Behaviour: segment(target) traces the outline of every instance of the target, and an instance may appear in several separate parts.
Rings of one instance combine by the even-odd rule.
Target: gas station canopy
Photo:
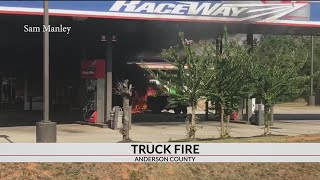
[[[237,23],[243,24],[264,25],[315,27],[320,27],[320,2],[310,1],[289,1],[284,1],[49,1],[49,14],[53,16],[67,16],[87,18],[87,17],[96,18],[122,19],[145,20],[176,21],[205,22],[212,22],[232,24]],[[5,14],[19,14],[42,15],[43,11],[43,1],[0,1],[0,13]]]
[[[152,70],[173,70],[178,69],[175,66],[169,63],[165,62],[129,62],[126,64],[135,64],[139,66],[140,68]]]
[[[51,1],[49,3],[50,26],[70,25],[74,30],[68,37],[62,33],[50,33],[50,57],[48,48],[44,61],[49,62],[49,58],[53,59],[52,68],[52,78],[54,93],[49,94],[49,80],[43,80],[48,87],[44,90],[48,96],[42,94],[40,80],[41,72],[49,74],[49,63],[47,63],[47,69],[41,70],[41,65],[42,33],[24,33],[21,27],[27,25],[39,25],[44,12],[43,1],[0,1],[0,19],[5,25],[0,33],[4,35],[0,43],[4,56],[0,69],[6,73],[16,73],[17,79],[24,80],[24,87],[28,87],[28,82],[30,88],[24,88],[24,98],[26,103],[28,93],[36,97],[46,96],[43,101],[48,104],[50,96],[58,102],[68,108],[72,107],[63,102],[70,96],[61,94],[71,94],[72,90],[80,89],[83,85],[79,80],[77,67],[80,59],[105,59],[107,74],[102,73],[103,77],[96,80],[97,93],[93,96],[97,104],[97,113],[101,114],[96,122],[103,123],[109,120],[112,106],[112,79],[130,78],[134,84],[141,87],[145,86],[144,74],[140,73],[142,68],[157,70],[175,70],[174,66],[159,58],[143,56],[142,62],[127,62],[129,57],[132,61],[140,52],[158,51],[169,46],[177,41],[177,33],[182,30],[194,40],[207,39],[215,39],[220,35],[225,25],[227,25],[229,34],[244,34],[246,39],[253,39],[254,34],[290,34],[319,35],[320,19],[320,2],[310,1],[105,1]],[[114,44],[109,40],[105,43],[100,40],[102,34],[108,36],[122,37],[120,41]],[[92,74],[97,64],[90,62],[82,70],[83,75]],[[78,98],[80,95],[79,102],[74,103],[80,107],[86,99],[84,93],[80,92],[72,96]],[[128,68],[122,64],[125,62],[141,68]],[[117,60],[112,67],[113,56]],[[64,87],[68,87],[68,93],[64,93]],[[107,114],[106,119],[101,115]],[[30,104],[34,102],[31,97]],[[113,70],[118,73],[113,74]],[[45,111],[47,116],[49,111]],[[105,72],[104,68],[101,72]],[[102,78],[106,77],[106,81]]]

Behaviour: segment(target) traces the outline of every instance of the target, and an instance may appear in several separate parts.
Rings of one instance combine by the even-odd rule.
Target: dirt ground
[[[191,163],[187,164],[183,163],[178,164],[168,163],[147,163],[143,164],[123,163],[37,163],[25,163],[21,164],[15,163],[3,163],[0,167],[0,178],[4,180],[9,179],[22,179],[20,180],[45,179],[69,180],[78,179],[131,180],[146,179],[153,180],[172,179],[176,180],[199,179],[207,180],[216,179],[229,180],[233,179],[237,180],[258,179],[267,179],[278,180],[283,179],[298,180],[302,179],[309,180],[315,180],[320,179],[320,163]]]
[[[309,135],[301,136],[289,137],[287,140],[287,142],[320,142],[320,134],[316,136],[307,136]]]

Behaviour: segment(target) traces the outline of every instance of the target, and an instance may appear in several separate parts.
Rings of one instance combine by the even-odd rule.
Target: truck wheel
[[[180,114],[181,113],[181,109],[179,108],[175,108],[174,111],[175,114]]]
[[[151,108],[151,112],[154,113],[161,113],[161,111],[162,109],[156,107],[152,107],[154,108]]]
[[[184,107],[182,110],[182,114],[187,114],[187,107]]]

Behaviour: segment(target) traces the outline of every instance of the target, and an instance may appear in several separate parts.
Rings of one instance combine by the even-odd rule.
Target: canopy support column
[[[44,48],[43,57],[43,76],[44,74],[43,81],[44,86],[43,89],[43,119],[41,122],[37,122],[36,125],[36,142],[39,143],[55,143],[56,141],[56,123],[49,120],[49,88],[49,33],[48,31],[44,31],[44,39],[43,44]],[[45,27],[49,27],[49,1],[45,0],[44,0],[44,4],[43,9],[44,9],[43,18],[43,22]]]

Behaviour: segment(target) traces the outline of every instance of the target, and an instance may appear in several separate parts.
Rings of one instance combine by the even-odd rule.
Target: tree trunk
[[[271,119],[270,126],[273,126],[274,118],[274,107],[272,104],[270,108],[271,115]]]
[[[217,101],[215,101],[215,120],[219,120],[220,118],[220,109],[219,111],[220,107],[220,103]]]
[[[189,115],[186,128],[187,130],[187,138],[189,139],[193,139],[195,138],[196,128],[196,115],[195,113],[196,105],[194,104],[191,105],[192,110],[191,115],[191,124],[190,121],[190,117]]]
[[[224,114],[224,108],[222,103],[220,103],[219,109],[219,113],[221,125],[221,130],[220,134],[221,138],[224,138],[225,136],[225,129]]]
[[[129,134],[129,106],[130,108],[129,103],[129,98],[125,97],[123,97],[123,115],[122,119],[123,127],[123,141],[130,141]]]
[[[268,135],[270,134],[271,118],[272,113],[271,110],[271,105],[267,104],[265,106],[265,122],[264,131],[264,135]]]
[[[230,130],[229,125],[230,119],[230,115],[227,115],[225,127],[225,135],[226,137],[230,137]]]
[[[192,106],[192,110],[191,123],[192,126],[195,126],[196,122],[196,117],[195,110],[196,108],[194,104]]]

